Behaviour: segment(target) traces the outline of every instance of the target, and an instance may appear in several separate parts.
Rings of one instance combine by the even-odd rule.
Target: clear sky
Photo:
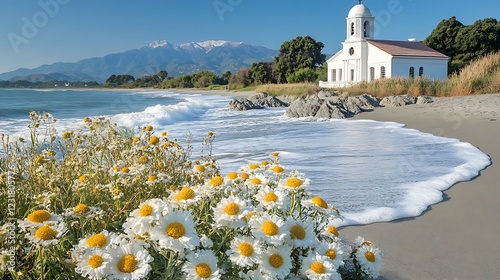
[[[309,35],[325,44],[324,53],[333,54],[341,48],[341,43],[345,38],[345,19],[351,7],[357,4],[358,0],[317,0],[313,1],[273,0],[95,0],[0,0],[0,73],[17,69],[21,67],[31,68],[56,62],[72,62],[91,57],[98,57],[139,47],[155,40],[166,40],[171,43],[180,43],[216,40],[241,41],[278,50],[283,42],[299,36]],[[425,39],[440,21],[454,16],[466,26],[477,20],[489,17],[500,19],[500,0],[467,1],[437,0],[364,0],[364,4],[370,9],[376,18],[376,39],[405,40],[409,38]]]

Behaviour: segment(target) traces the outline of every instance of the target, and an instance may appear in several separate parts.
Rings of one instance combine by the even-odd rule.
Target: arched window
[[[381,77],[381,78],[385,78],[386,76],[386,70],[384,66],[381,66],[380,69],[381,75],[380,73]]]
[[[373,81],[375,78],[375,69],[374,67],[370,67],[370,81]]]
[[[410,67],[409,70],[409,76],[410,78],[414,78],[414,67]]]
[[[422,77],[424,72],[424,68],[421,66],[419,69],[419,76]]]
[[[369,21],[365,21],[364,24],[363,29],[364,37],[368,37],[369,36],[368,31],[369,33]]]
[[[355,26],[354,22],[351,22],[351,35],[352,37],[355,33]]]
[[[354,69],[351,69],[350,72],[350,81],[354,81],[355,77],[355,73]]]

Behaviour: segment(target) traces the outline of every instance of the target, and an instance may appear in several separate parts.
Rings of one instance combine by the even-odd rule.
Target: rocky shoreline
[[[230,110],[244,110],[263,109],[267,107],[287,107],[286,111],[286,115],[290,117],[311,117],[335,119],[342,119],[352,117],[363,112],[371,111],[377,107],[397,107],[415,104],[424,104],[434,102],[434,97],[426,96],[415,97],[410,95],[390,96],[381,99],[368,94],[364,94],[356,96],[350,96],[349,93],[340,93],[325,91],[321,91],[316,94],[298,97],[286,95],[278,98],[264,93],[254,95],[248,98],[232,99],[227,107]]]

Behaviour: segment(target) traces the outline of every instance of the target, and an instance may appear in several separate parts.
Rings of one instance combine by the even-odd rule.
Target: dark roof
[[[419,42],[411,41],[403,41],[381,40],[367,40],[367,42],[374,46],[391,55],[396,56],[411,56],[430,57],[447,58],[449,57]]]

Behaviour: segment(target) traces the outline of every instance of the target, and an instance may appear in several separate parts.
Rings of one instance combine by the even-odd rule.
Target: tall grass
[[[295,83],[293,84],[267,84],[258,86],[255,90],[256,92],[265,93],[274,96],[290,95],[295,96],[307,95],[316,93],[322,89],[315,83]]]
[[[342,90],[354,93],[368,93],[378,97],[383,97],[393,95],[409,94],[415,96],[423,95],[436,96],[456,96],[487,93],[495,93],[500,92],[500,52],[489,54],[474,61],[465,67],[458,73],[453,74],[446,80],[434,80],[426,77],[408,78],[397,77],[386,79],[380,79],[370,82],[363,82],[348,88]]]

